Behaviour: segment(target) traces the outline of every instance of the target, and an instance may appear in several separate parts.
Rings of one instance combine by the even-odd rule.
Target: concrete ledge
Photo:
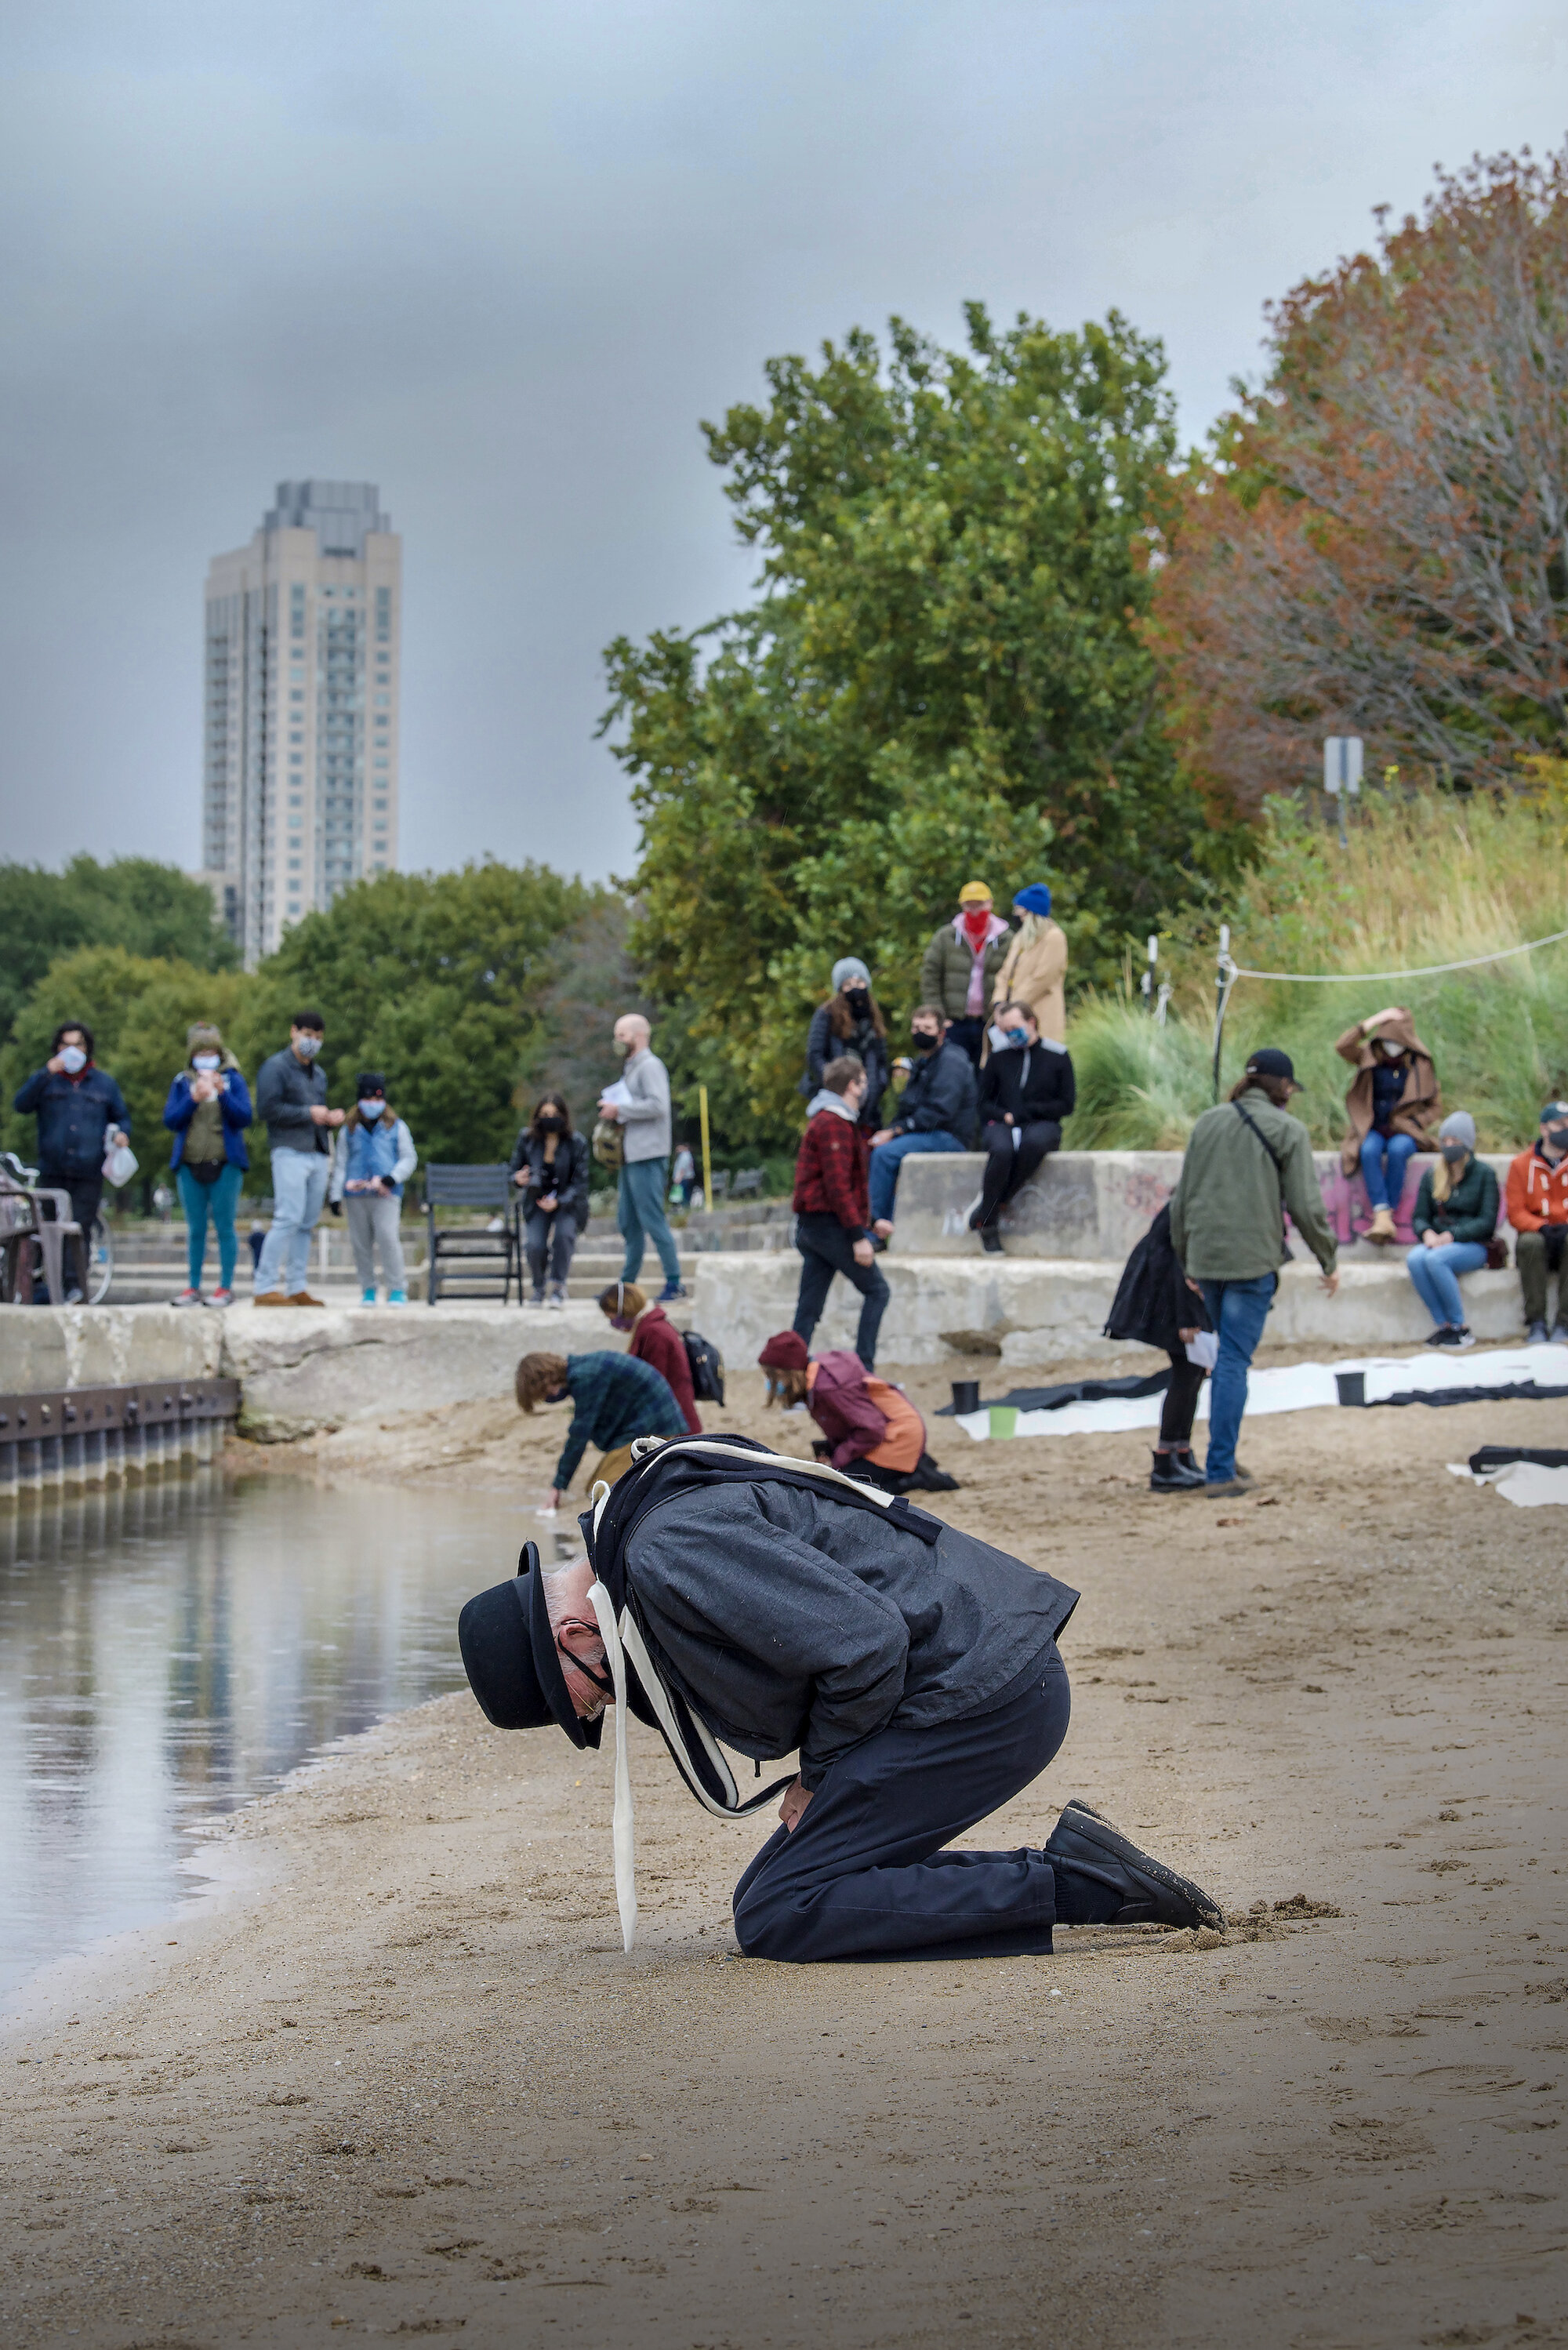
[[[1012,1259],[897,1256],[890,1253],[879,1259],[891,1293],[878,1343],[878,1359],[890,1365],[972,1364],[975,1354],[999,1354],[1002,1365],[1024,1367],[1099,1358],[1130,1367],[1142,1351],[1101,1336],[1119,1281],[1122,1262],[1053,1261],[1024,1256]],[[1320,1288],[1314,1264],[1288,1263],[1266,1329],[1265,1343],[1376,1348],[1421,1342],[1432,1326],[1405,1273],[1402,1255],[1344,1267],[1339,1295],[1331,1301]],[[784,1255],[763,1258],[703,1258],[691,1306],[694,1326],[717,1343],[733,1367],[750,1367],[769,1335],[791,1326],[798,1286],[800,1259]],[[1467,1275],[1463,1289],[1476,1336],[1488,1340],[1517,1339],[1523,1330],[1519,1279],[1511,1270]],[[816,1351],[853,1345],[860,1301],[843,1278],[836,1280],[813,1344]]]
[[[222,1359],[223,1329],[222,1314],[156,1306],[58,1307],[0,1305],[0,1389],[12,1392],[227,1375]]]
[[[1001,1215],[1003,1242],[1013,1255],[1094,1262],[1124,1261],[1176,1187],[1183,1162],[1181,1152],[1064,1151],[1052,1155]],[[912,1154],[900,1166],[895,1213],[896,1235],[888,1257],[982,1256],[979,1237],[968,1230],[967,1216],[980,1193],[985,1163],[983,1153]],[[1338,1151],[1315,1152],[1314,1165],[1326,1199],[1341,1180]],[[1507,1155],[1482,1154],[1503,1186],[1509,1163]],[[1373,1262],[1379,1253],[1358,1243],[1352,1244]],[[1424,1157],[1413,1163],[1418,1170],[1433,1162]]]

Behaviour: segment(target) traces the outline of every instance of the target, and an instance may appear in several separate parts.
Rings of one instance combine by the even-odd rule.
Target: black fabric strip
[[[983,1401],[979,1408],[987,1409],[992,1400],[1005,1408],[1050,1410],[1080,1401],[1095,1401],[1122,1398],[1137,1398],[1163,1393],[1169,1385],[1171,1375],[1168,1367],[1143,1376],[1105,1379],[1088,1379],[1040,1388],[1015,1388],[1002,1399]],[[955,1407],[950,1403],[939,1409],[935,1416],[955,1417]]]
[[[1552,1400],[1561,1407],[1568,1402],[1568,1387],[1541,1387],[1532,1380],[1501,1386],[1478,1386],[1430,1390],[1412,1390],[1372,1399],[1366,1407],[1425,1405],[1436,1408],[1480,1402],[1508,1400]]]
[[[1522,1462],[1551,1468],[1568,1468],[1568,1451],[1485,1445],[1471,1454],[1468,1464],[1472,1472],[1479,1473],[1513,1463]]]

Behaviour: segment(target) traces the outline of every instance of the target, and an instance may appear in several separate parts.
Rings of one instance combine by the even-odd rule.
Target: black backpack
[[[722,1404],[724,1400],[724,1368],[722,1357],[716,1345],[689,1328],[682,1336],[691,1376],[695,1400]]]

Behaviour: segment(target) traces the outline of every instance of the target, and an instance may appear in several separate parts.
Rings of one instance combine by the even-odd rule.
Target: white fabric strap
[[[634,1942],[638,1913],[635,1875],[634,1810],[629,1777],[627,1731],[627,1692],[625,1659],[610,1596],[603,1586],[596,1580],[589,1591],[611,1671],[616,1717],[616,1749],[613,1828],[614,1865],[618,1902],[625,1951],[629,1955]]]

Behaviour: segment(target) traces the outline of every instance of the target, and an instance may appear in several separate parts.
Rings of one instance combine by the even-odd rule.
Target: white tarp
[[[1397,1394],[1468,1388],[1503,1388],[1528,1383],[1563,1389],[1568,1399],[1568,1345],[1546,1345],[1463,1352],[1430,1348],[1405,1357],[1371,1357],[1251,1370],[1246,1410],[1249,1417],[1338,1405],[1336,1374],[1364,1373],[1366,1403],[1374,1405]],[[1026,1410],[994,1405],[959,1417],[957,1423],[975,1442],[1004,1438],[1128,1431],[1159,1425],[1163,1398],[1156,1395],[1068,1404],[1055,1409]],[[1204,1380],[1196,1417],[1208,1418],[1210,1382]]]
[[[1476,1473],[1464,1463],[1449,1463],[1449,1472],[1480,1485],[1491,1485],[1507,1500],[1519,1506],[1534,1507],[1555,1504],[1568,1507],[1568,1467],[1548,1466],[1537,1462],[1514,1461]]]

